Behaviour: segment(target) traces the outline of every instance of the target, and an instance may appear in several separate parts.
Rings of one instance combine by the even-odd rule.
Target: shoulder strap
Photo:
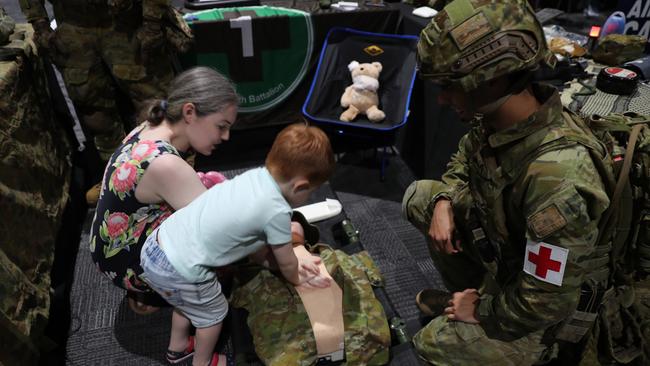
[[[611,218],[618,218],[618,207],[612,204],[613,199],[616,189],[620,182],[615,177],[613,172],[606,164],[605,160],[608,154],[603,141],[600,141],[593,132],[590,127],[581,122],[580,123],[570,114],[566,111],[563,111],[563,115],[568,123],[572,126],[581,130],[592,137],[588,143],[586,137],[575,134],[568,138],[579,142],[588,148],[592,161],[598,170],[610,200],[610,205],[603,214],[599,223],[599,235],[596,242],[597,247],[607,243],[602,242],[603,238],[609,238],[614,228],[614,223]],[[616,127],[616,124],[606,125],[604,121],[599,128],[603,128],[607,129]],[[600,148],[595,148],[595,144],[600,144]],[[622,187],[620,192],[618,200],[620,203],[620,196],[622,192]],[[626,182],[622,182],[623,188]]]
[[[610,204],[603,217],[603,224],[607,225],[612,218],[618,216],[613,213],[618,213],[621,197],[625,187],[629,180],[629,175],[637,140],[643,125],[639,124],[633,127],[627,144],[623,165],[617,179],[613,195],[612,195]],[[602,232],[598,234],[600,242]]]
[[[613,178],[608,172],[603,160],[607,155],[607,150],[605,146],[589,129],[584,123],[577,123],[568,112],[564,111],[562,113],[565,120],[571,128],[554,128],[552,131],[547,128],[542,133],[548,133],[552,132],[554,136],[552,140],[544,141],[533,151],[525,156],[516,167],[515,174],[512,175],[516,180],[528,166],[532,162],[543,154],[578,144],[584,146],[588,151],[600,174],[605,176],[604,180],[609,193],[613,192],[614,187]]]
[[[590,119],[589,129],[604,132],[629,132],[630,134],[626,145],[626,149],[621,169],[610,173],[596,157],[592,158],[601,171],[601,177],[606,185],[608,194],[610,198],[610,205],[603,214],[599,226],[599,234],[596,242],[598,247],[610,243],[612,247],[610,258],[610,278],[620,278],[619,263],[624,256],[631,223],[631,213],[626,211],[631,209],[630,205],[622,205],[622,196],[631,194],[631,189],[629,185],[629,175],[638,138],[643,127],[643,123],[634,124],[632,128],[627,123],[621,123],[606,117],[596,116]],[[565,112],[565,118],[573,120],[569,114]],[[627,118],[623,114],[615,118]]]

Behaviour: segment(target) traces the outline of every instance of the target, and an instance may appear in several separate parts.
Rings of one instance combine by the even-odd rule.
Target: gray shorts
[[[186,316],[196,328],[205,328],[222,322],[228,312],[228,303],[221,291],[220,284],[216,277],[207,281],[200,283],[191,282],[182,277],[169,262],[164,252],[157,243],[157,228],[147,239],[141,251],[141,265],[144,272],[140,277],[169,303]]]

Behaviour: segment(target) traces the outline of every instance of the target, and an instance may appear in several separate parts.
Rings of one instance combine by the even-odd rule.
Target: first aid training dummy
[[[320,259],[316,256],[296,257],[293,250],[291,223],[292,206],[304,204],[312,192],[328,179],[334,167],[334,158],[328,138],[319,128],[298,124],[289,126],[279,133],[267,157],[265,167],[250,170],[228,181],[216,185],[167,219],[160,228],[150,235],[142,250],[141,261],[145,281],[175,307],[173,314],[171,335],[167,359],[172,362],[187,358],[194,352],[194,365],[221,365],[219,359],[224,357],[213,353],[228,306],[213,268],[230,264],[249,255],[272,267],[276,267],[291,284],[327,288],[332,280],[319,274]],[[192,339],[188,337],[191,325],[196,328],[196,350],[191,349]]]

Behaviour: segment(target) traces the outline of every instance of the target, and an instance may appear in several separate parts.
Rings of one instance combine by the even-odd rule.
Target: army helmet
[[[432,79],[440,83],[459,86],[467,92],[490,80],[518,71],[535,68],[542,62],[553,68],[556,58],[549,50],[542,29],[527,0],[455,0],[444,7],[421,32],[417,51],[420,77]]]

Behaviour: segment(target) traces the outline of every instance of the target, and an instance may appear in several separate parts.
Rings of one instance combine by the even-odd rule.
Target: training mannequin
[[[320,262],[320,275],[331,278],[331,286],[324,288],[310,288],[303,285],[295,286],[307,313],[315,336],[318,355],[321,356],[327,355],[344,350],[344,328],[342,302],[342,290],[330,276],[323,262]],[[313,255],[304,247],[305,241],[304,236],[304,232],[301,225],[294,221],[292,224],[292,239],[294,247],[294,253],[299,260],[306,259]]]
[[[265,365],[274,366],[313,364],[326,360],[333,361],[343,360],[350,365],[368,365],[387,364],[389,359],[390,332],[383,308],[374,295],[372,283],[381,284],[382,279],[378,269],[366,251],[350,255],[320,243],[317,228],[298,218],[295,210],[292,219],[301,223],[292,223],[292,236],[293,252],[298,259],[303,261],[317,255],[324,265],[319,265],[319,280],[329,280],[330,285],[327,291],[312,289],[309,282],[299,287],[293,286],[272,271],[262,270],[232,293],[230,303],[232,307],[247,310],[247,324],[253,337],[256,355]],[[346,297],[342,296],[342,289],[346,290]]]

